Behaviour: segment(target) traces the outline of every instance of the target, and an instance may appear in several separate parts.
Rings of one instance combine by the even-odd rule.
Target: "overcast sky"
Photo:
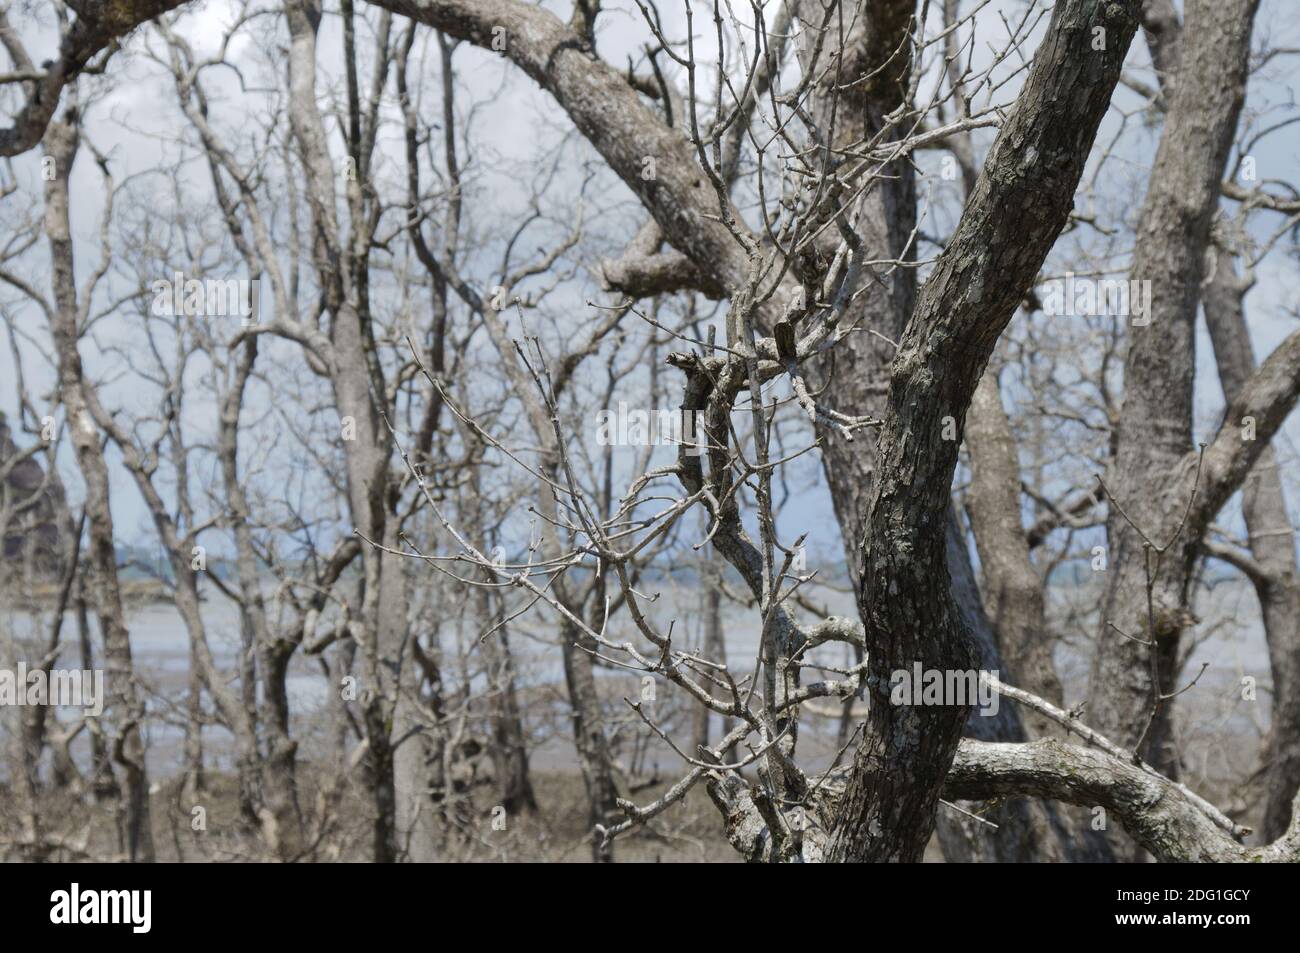
[[[471,146],[493,161],[473,167],[479,194],[473,215],[510,218],[524,211],[528,170],[538,167],[539,157],[573,133],[570,125],[544,92],[500,56],[464,47],[457,52],[462,112],[473,103],[488,103],[474,117]],[[172,204],[166,181],[150,173],[175,161],[178,136],[190,141],[169,78],[143,54],[147,44],[161,51],[160,38],[147,27],[113,58],[105,78],[86,80],[86,89],[107,90],[95,103],[85,123],[89,139],[109,157],[116,180],[132,179],[135,196],[157,187],[159,209]],[[283,68],[284,27],[282,17],[263,17],[232,45],[230,59],[240,66],[245,92],[233,70],[205,73],[219,127],[235,136],[244,121],[252,128],[269,107],[265,90],[277,84],[268,70]],[[1295,326],[1286,310],[1295,307],[1295,264],[1276,254],[1261,267],[1247,306],[1258,357],[1262,357]],[[79,268],[84,274],[98,258],[98,229],[103,200],[102,178],[83,152],[73,174],[73,219]],[[812,548],[839,546],[828,498],[811,459],[792,474],[801,493],[782,515],[787,525],[813,529]],[[607,3],[597,48],[609,62],[622,66],[650,39],[634,2]],[[1264,127],[1293,115],[1277,107],[1294,102],[1293,57],[1280,57],[1252,82],[1247,107]],[[1261,179],[1300,181],[1300,132],[1292,126],[1268,138],[1253,152]],[[188,7],[177,28],[202,53],[214,51],[225,26],[232,21],[234,4],[213,0]],[[113,502],[121,540],[154,545],[137,492],[118,466],[114,471]],[[105,390],[108,405],[127,408],[150,395],[123,369],[88,343],[82,349],[91,373],[114,382]],[[1297,46],[1296,0],[1263,0],[1254,45]],[[1128,130],[1109,174],[1144,182],[1159,130]],[[609,175],[601,227],[613,237],[631,235],[643,217],[628,191]],[[1201,333],[1197,428],[1205,435],[1216,425],[1222,402],[1207,340]],[[338,18],[329,15],[321,34],[319,91],[332,93],[341,87]],[[40,193],[38,153],[34,150],[11,164],[21,193],[0,203],[0,221]],[[25,15],[23,3],[10,14],[36,62],[51,54],[55,38],[50,25]],[[980,14],[980,40],[995,45],[1005,34],[1000,12],[1010,21],[1024,14],[1025,0],[1001,0]],[[557,206],[570,201],[583,175],[581,158],[595,154],[576,138],[567,147],[575,158],[553,184]],[[600,293],[591,280],[563,289],[575,323],[591,319],[594,312],[583,304]],[[46,338],[40,315],[8,288],[2,288],[0,304],[17,309],[34,338]],[[35,394],[47,390],[52,375],[33,349],[24,344],[24,371]],[[131,324],[112,316],[95,328],[99,344],[129,341]],[[14,412],[11,355],[0,347],[0,408]],[[193,162],[182,173],[197,202],[210,201],[208,172]],[[436,47],[430,47],[424,73],[416,78],[417,96],[437,96]],[[669,35],[684,36],[685,22],[681,0],[665,0],[661,5]],[[698,51],[703,60],[712,55],[714,39],[707,11],[697,4]],[[1294,463],[1300,431],[1294,416],[1283,434],[1280,455],[1285,467]],[[381,139],[382,160],[399,169],[403,160],[391,127]],[[1139,35],[1128,58],[1134,72],[1149,77],[1147,51]],[[212,410],[198,400],[190,409],[196,429],[215,430]],[[367,44],[378,13],[362,6],[361,44]],[[27,272],[46,289],[38,254],[23,260]],[[74,497],[80,497],[80,481],[69,459],[63,468]],[[1120,90],[1115,105],[1132,110],[1141,100],[1129,90]],[[1109,140],[1121,120],[1114,108],[1098,140]],[[956,209],[934,209],[936,222],[950,221]],[[1117,183],[1115,194],[1132,202],[1128,183]],[[935,168],[939,157],[932,153],[921,156],[923,167]],[[1014,81],[998,93],[1003,102],[1014,97]],[[985,42],[976,43],[977,58],[992,55]],[[111,282],[100,290],[104,302],[114,293]],[[567,17],[569,4],[547,3]],[[1290,486],[1293,513],[1298,496]],[[978,138],[984,148],[992,135]],[[734,4],[743,17],[746,4]]]

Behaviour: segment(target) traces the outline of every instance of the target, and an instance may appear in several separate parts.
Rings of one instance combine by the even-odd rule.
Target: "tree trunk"
[[[537,805],[530,778],[527,745],[517,694],[513,661],[508,640],[508,628],[493,608],[492,592],[480,585],[476,590],[480,619],[485,631],[490,627],[495,629],[481,644],[487,679],[492,744],[491,753],[501,805],[512,818],[523,812],[536,813]]]
[[[1062,688],[1052,655],[1052,642],[1047,632],[1042,581],[1033,564],[1022,522],[1019,462],[1009,420],[1002,403],[997,371],[991,365],[976,391],[967,420],[966,440],[971,456],[972,477],[967,502],[984,581],[985,607],[1007,667],[1006,680],[1059,706],[1062,702]],[[1031,712],[1026,715],[1032,737],[1056,736],[1060,732],[1043,715]]]
[[[1263,449],[1242,489],[1242,511],[1254,560],[1263,573],[1250,574],[1261,607],[1273,681],[1273,704],[1270,730],[1265,749],[1265,806],[1262,836],[1267,843],[1283,835],[1290,820],[1292,803],[1300,786],[1300,573],[1297,569],[1294,536],[1287,508],[1276,454],[1271,446]],[[1232,254],[1216,247],[1214,270],[1203,290],[1204,311],[1226,402],[1233,403],[1257,367],[1244,312],[1244,297],[1251,284],[1237,276]]]
[[[50,122],[45,137],[45,155],[53,160],[54,175],[45,182],[45,230],[51,249],[51,267],[55,306],[50,313],[56,355],[61,400],[65,408],[76,459],[86,487],[86,511],[89,528],[88,562],[93,568],[94,599],[105,644],[106,679],[115,728],[114,760],[123,769],[125,802],[121,809],[123,850],[131,861],[151,862],[154,858],[149,802],[149,782],[140,728],[146,710],[137,690],[129,638],[118,579],[108,474],[98,429],[87,405],[86,383],[78,349],[80,330],[69,216],[68,177],[78,149],[79,136],[74,117]]]
[[[827,860],[919,860],[932,829],[940,791],[967,720],[967,706],[892,705],[888,688],[893,673],[920,664],[924,670],[970,671],[980,663],[977,646],[950,593],[946,531],[951,481],[957,460],[957,441],[944,438],[949,426],[961,423],[995,344],[1066,221],[1077,184],[1137,25],[1138,3],[1058,2],[1013,112],[1000,131],[953,236],[923,288],[894,357],[887,415],[881,432],[869,520],[862,548],[860,610],[865,628],[871,698],[868,736],[859,748],[827,850]],[[1094,27],[1106,30],[1105,50],[1094,49]]]
[[[1178,80],[1173,89],[1138,229],[1130,278],[1149,282],[1153,292],[1147,326],[1134,327],[1125,369],[1125,399],[1117,434],[1112,507],[1108,519],[1109,571],[1090,683],[1089,715],[1094,727],[1123,746],[1137,748],[1164,772],[1177,772],[1178,758],[1170,741],[1169,705],[1158,698],[1177,690],[1173,664],[1182,630],[1195,622],[1187,608],[1190,575],[1207,515],[1184,522],[1195,481],[1195,468],[1190,466],[1196,316],[1211,221],[1219,200],[1220,183],[1244,98],[1252,22],[1259,0],[1188,0]],[[1165,487],[1151,487],[1155,476],[1167,474]],[[1163,556],[1153,547],[1173,545]]]

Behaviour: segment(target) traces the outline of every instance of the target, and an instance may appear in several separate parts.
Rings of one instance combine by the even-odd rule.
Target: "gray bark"
[[[218,448],[231,523],[236,545],[238,582],[242,599],[241,612],[250,627],[262,688],[262,727],[265,737],[266,755],[261,764],[261,789],[266,811],[262,827],[267,844],[283,859],[296,859],[302,850],[303,827],[296,782],[296,742],[290,737],[287,686],[288,661],[296,643],[292,640],[274,638],[268,620],[257,567],[259,563],[249,523],[249,505],[240,476],[238,461],[238,427],[243,398],[258,352],[257,338],[251,337],[241,346],[231,385],[221,406]]]
[[[516,688],[515,667],[509,643],[508,630],[502,619],[504,609],[494,609],[492,595],[486,588],[479,588],[477,595],[483,628],[493,627],[495,631],[481,644],[490,698],[491,752],[501,804],[509,816],[536,812],[538,807],[530,778],[527,744]]]
[[[871,513],[862,550],[860,610],[866,631],[872,704],[868,737],[859,749],[827,852],[829,860],[919,860],[933,826],[939,794],[967,717],[964,708],[892,706],[887,688],[892,672],[920,661],[925,669],[968,670],[979,665],[975,644],[950,595],[945,533],[949,488],[957,460],[957,442],[943,439],[945,417],[961,424],[993,347],[1066,221],[1080,175],[1137,25],[1138,3],[1058,2],[1015,108],[992,147],[956,231],[920,293],[893,362],[887,418],[880,437]],[[1106,50],[1091,49],[1093,26],[1107,30]]]
[[[1279,837],[1289,824],[1292,802],[1300,785],[1300,573],[1296,566],[1295,538],[1286,504],[1276,453],[1271,445],[1263,448],[1248,478],[1242,484],[1242,513],[1246,524],[1253,561],[1247,573],[1260,603],[1273,680],[1272,720],[1264,754],[1265,772],[1265,805],[1262,835],[1267,841]],[[1244,297],[1251,283],[1238,275],[1231,253],[1216,247],[1214,269],[1203,289],[1203,305],[1224,396],[1229,403],[1237,399],[1257,367],[1244,312]]]
[[[1032,561],[1022,522],[1019,463],[1009,421],[1003,406],[996,368],[990,367],[976,390],[967,421],[966,440],[971,456],[972,474],[967,503],[983,576],[985,607],[998,640],[1012,682],[1055,704],[1061,704],[1062,689],[1052,656],[1052,643],[1047,634],[1042,580]],[[1027,718],[1034,738],[1054,734],[1049,720],[1032,712]]]
[[[285,9],[290,33],[288,65],[290,124],[305,176],[305,193],[311,211],[315,265],[332,323],[325,359],[340,419],[355,426],[355,439],[343,440],[349,513],[361,539],[364,586],[359,619],[363,721],[367,745],[366,765],[373,797],[372,857],[381,862],[397,860],[399,842],[410,843],[415,817],[405,812],[420,801],[418,793],[395,791],[392,734],[393,705],[399,696],[401,648],[406,637],[405,604],[399,596],[404,559],[381,548],[396,541],[388,521],[390,439],[378,416],[387,389],[376,362],[363,275],[370,244],[367,218],[355,216],[355,196],[349,196],[353,210],[351,243],[343,237],[335,205],[336,174],[316,97],[316,44],[321,12],[318,0],[287,0]],[[369,152],[357,155],[358,179],[364,179],[369,160]],[[419,776],[419,766],[403,766],[404,782]],[[408,746],[400,756],[418,758],[418,746]]]
[[[18,72],[30,74],[31,80],[22,83],[25,99],[11,126],[0,130],[0,156],[14,156],[29,150],[40,142],[57,109],[63,89],[89,66],[102,64],[116,49],[116,43],[140,25],[180,5],[185,0],[131,0],[131,2],[89,3],[78,4],[77,15],[60,39],[58,58],[42,65],[38,70],[25,53],[13,56]],[[0,42],[13,54],[22,49],[4,13],[0,11]]]
[[[1133,280],[1150,281],[1153,293],[1149,326],[1133,328],[1125,368],[1125,398],[1118,429],[1112,506],[1108,522],[1110,567],[1091,679],[1088,711],[1097,728],[1130,748],[1143,741],[1141,753],[1166,770],[1177,770],[1177,753],[1170,748],[1168,706],[1157,697],[1172,692],[1179,634],[1194,621],[1187,608],[1188,584],[1204,524],[1217,488],[1208,480],[1199,487],[1197,506],[1183,524],[1195,481],[1195,459],[1191,460],[1195,321],[1211,221],[1218,202],[1220,182],[1244,97],[1251,27],[1258,0],[1233,0],[1228,4],[1189,0],[1179,79],[1173,90],[1139,223],[1131,274]],[[1179,533],[1171,551],[1162,555],[1148,545],[1165,546]],[[1164,486],[1151,486],[1156,474],[1169,474]],[[1148,597],[1148,562],[1153,583]]]
[[[57,356],[60,397],[65,409],[76,459],[86,487],[86,515],[89,528],[88,559],[96,608],[105,645],[106,682],[114,731],[113,760],[123,770],[122,843],[129,860],[151,862],[155,855],[150,820],[148,775],[140,729],[146,710],[136,686],[129,635],[124,615],[118,578],[107,469],[99,431],[89,407],[87,385],[78,348],[86,301],[79,302],[75,280],[69,212],[69,175],[78,150],[79,138],[74,109],[66,119],[51,122],[45,132],[45,155],[54,159],[54,174],[45,184],[45,231],[50,247],[54,306],[48,313]]]

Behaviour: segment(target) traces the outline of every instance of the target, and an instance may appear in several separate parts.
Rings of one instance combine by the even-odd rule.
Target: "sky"
[[[561,150],[565,160],[551,187],[557,209],[569,203],[593,155],[547,95],[501,56],[463,46],[456,54],[461,108],[473,119],[469,153],[486,161],[471,164],[477,214],[508,223],[526,212],[530,173],[550,150]],[[138,32],[110,64],[106,80],[88,79],[85,88],[101,91],[87,118],[87,135],[109,159],[115,177],[147,206],[153,189],[160,211],[174,204],[172,185],[155,172],[183,151],[176,140],[187,135],[169,79],[146,52],[163,50],[159,38],[148,29]],[[229,135],[258,128],[267,115],[276,80],[266,70],[283,66],[283,20],[265,17],[252,35],[235,39],[228,54],[241,70],[209,70],[203,77],[213,95],[215,120]],[[1258,282],[1246,302],[1257,356],[1261,358],[1295,327],[1295,263],[1275,254],[1258,268]],[[839,553],[839,538],[827,494],[812,456],[791,472],[791,495],[782,512],[782,525],[793,535],[811,528],[810,551],[831,562]],[[104,380],[107,404],[137,410],[151,398],[113,348],[131,349],[133,325],[112,315],[94,328],[95,345],[82,346],[89,372]],[[82,154],[72,178],[74,232],[79,268],[84,274],[98,258],[98,230],[104,195],[100,173]],[[612,64],[638,60],[649,37],[634,1],[605,4],[597,50]],[[1280,57],[1253,80],[1248,99],[1249,120],[1262,128],[1290,116],[1285,107],[1294,102],[1293,58]],[[1129,129],[1106,172],[1125,180],[1115,193],[1130,196],[1135,211],[1157,141],[1158,128]],[[616,250],[644,218],[629,191],[606,172],[598,201],[602,217],[592,227]],[[175,27],[203,54],[215,52],[225,26],[232,22],[236,5],[221,0],[188,5]],[[1300,132],[1285,127],[1251,151],[1261,179],[1300,181]],[[152,545],[152,536],[139,495],[113,456],[113,506],[121,541]],[[1198,346],[1197,436],[1212,434],[1223,403],[1203,325]],[[1263,0],[1254,45],[1297,46],[1293,0]],[[977,62],[985,61],[1004,34],[1003,17],[1014,23],[1025,10],[1027,0],[996,0],[981,14],[974,48]],[[320,90],[332,94],[340,88],[339,23],[329,15],[322,30]],[[549,304],[570,314],[577,330],[594,315],[586,303],[599,295],[593,279],[560,288]],[[15,199],[40,195],[38,157],[35,150],[11,163],[20,194],[0,204],[0,217],[14,213]],[[20,5],[15,24],[38,62],[53,51],[51,22],[25,16]],[[188,162],[179,169],[180,202],[210,202],[208,173],[200,163]],[[920,160],[939,196],[934,221],[951,223],[956,211],[936,174],[941,155],[928,152]],[[23,368],[33,392],[45,391],[53,377],[32,346],[23,344]],[[13,361],[7,346],[0,349],[0,409],[14,413]],[[697,52],[706,62],[716,49],[708,8],[696,2]],[[416,95],[427,100],[439,94],[435,45],[429,44],[427,61],[416,82]],[[39,315],[8,289],[0,289],[0,304],[18,310],[35,339],[45,339]],[[1121,89],[1098,139],[1107,142],[1121,123],[1120,110],[1133,110],[1141,99]],[[667,34],[680,38],[685,32],[684,0],[666,0],[660,5]],[[215,412],[196,391],[188,411],[198,432],[215,430]],[[1295,462],[1300,423],[1293,416],[1278,447],[1284,467]],[[397,170],[403,160],[393,127],[380,136],[382,161]],[[1139,36],[1129,54],[1129,69],[1150,81],[1147,50]],[[368,43],[377,15],[367,10],[359,27],[360,42]],[[81,490],[70,458],[61,467],[76,499]],[[126,278],[116,274],[101,291],[106,302]],[[38,254],[23,262],[38,282],[43,278]],[[998,96],[1009,103],[1018,85],[1013,79]],[[734,3],[735,14],[746,22],[748,5]],[[993,133],[983,130],[976,141],[986,149]],[[567,3],[544,4],[567,17]],[[270,403],[274,397],[263,388],[254,399]],[[776,4],[768,2],[765,15],[771,20]],[[1290,487],[1293,513],[1298,494]]]

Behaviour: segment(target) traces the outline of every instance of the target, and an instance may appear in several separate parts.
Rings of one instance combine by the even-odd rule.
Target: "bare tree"
[[[113,766],[123,772],[122,851],[152,860],[143,691],[131,657],[109,493],[111,444],[169,561],[168,592],[192,661],[181,723],[190,800],[208,769],[213,725],[231,732],[246,832],[279,861],[342,856],[357,849],[339,802],[353,789],[363,798],[368,859],[421,861],[507,850],[502,827],[547,821],[536,757],[546,707],[519,646],[535,642],[558,658],[559,710],[583,787],[579,847],[599,863],[705,790],[729,845],[751,862],[920,861],[934,843],[948,860],[1132,860],[1134,845],[1161,860],[1293,860],[1300,855],[1300,676],[1295,663],[1300,586],[1279,435],[1300,394],[1300,331],[1256,361],[1245,300],[1260,267],[1294,251],[1300,210],[1291,184],[1241,176],[1249,152],[1292,122],[1256,122],[1251,84],[1280,49],[1252,49],[1259,0],[1057,0],[997,9],[991,0],[788,0],[635,5],[615,11],[579,0],[567,19],[525,0],[296,0],[239,7],[217,37],[192,37],[181,0],[116,7],[53,3],[60,54],[37,69],[6,9],[0,16],[12,126],[0,132],[0,156],[45,146],[44,218],[0,252],[0,280],[46,316],[67,432],[82,479],[88,542],[65,504],[57,619],[90,583],[112,687]],[[1184,671],[1210,632],[1197,615],[1217,599],[1209,559],[1229,565],[1253,586],[1271,671],[1272,708],[1256,781],[1200,793],[1183,730],[1200,673]],[[85,75],[107,75],[123,43],[167,79],[183,122],[166,144],[175,207],[190,168],[201,169],[213,219],[180,211],[167,237],[115,235],[115,161],[83,141]],[[239,327],[142,308],[151,274],[181,260],[192,275],[239,273],[267,288],[265,311]],[[43,749],[71,775],[76,730],[20,724],[12,746],[18,842],[27,857],[71,849],[40,813]],[[481,66],[545,98],[522,170],[481,139],[482,113],[509,108]],[[158,411],[123,406],[83,365],[79,347],[100,315],[139,326],[131,345],[97,350],[157,394]],[[68,176],[79,149],[101,169],[100,262],[76,285]],[[1096,309],[1069,325],[1045,298],[1059,275],[1154,289],[1145,309]],[[289,688],[291,666],[320,668],[330,723],[327,780]],[[1225,405],[1198,444],[1196,326],[1204,310]],[[801,497],[815,482],[837,519],[832,566],[810,568]],[[674,432],[618,452],[594,421],[626,405]],[[203,602],[209,588],[238,613],[239,653],[229,672],[213,652]],[[260,460],[286,456],[322,498],[305,507],[258,475]],[[969,689],[957,698],[898,697],[914,671]],[[191,555],[216,539],[233,555],[234,577],[196,567]],[[41,232],[50,246],[51,300],[25,274]],[[659,597],[685,567],[697,626]],[[1132,845],[1093,829],[1087,809],[1116,816]],[[0,496],[0,539],[31,504]],[[57,439],[27,449],[59,481]],[[187,415],[198,399],[214,408],[210,436]],[[234,115],[227,93],[259,103],[257,119]],[[1131,159],[1158,137],[1149,171]],[[249,36],[284,46],[241,52]],[[663,785],[659,757],[682,765]],[[61,645],[54,621],[44,664]]]

